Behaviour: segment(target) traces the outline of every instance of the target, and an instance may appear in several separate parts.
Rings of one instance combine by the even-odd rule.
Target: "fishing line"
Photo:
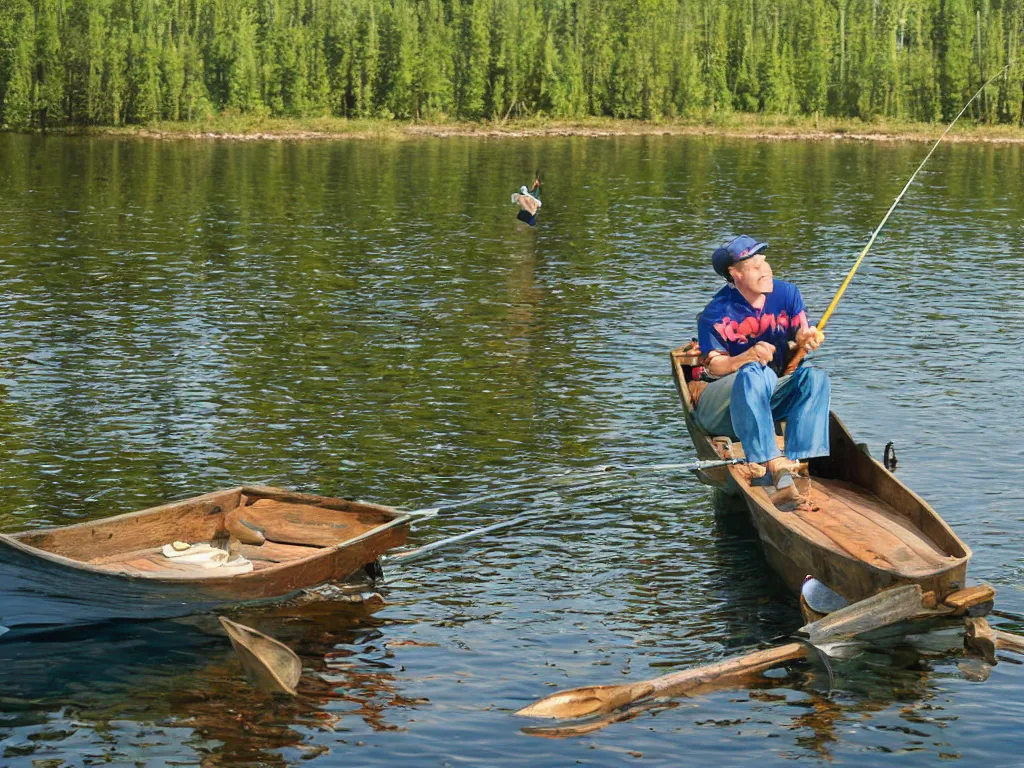
[[[434,552],[465,540],[506,528],[530,522],[535,522],[553,518],[563,513],[563,509],[559,508],[548,512],[527,512],[485,526],[460,533],[416,548],[382,556],[381,560],[384,565],[391,564],[417,561]],[[604,481],[583,483],[572,486],[563,486],[557,490],[578,490],[582,488],[592,489],[605,487],[613,484],[615,480],[609,479]]]
[[[694,461],[683,463],[673,463],[646,465],[598,465],[590,469],[578,471],[568,470],[562,473],[540,476],[546,479],[539,483],[518,485],[507,491],[481,495],[451,503],[445,503],[406,512],[406,514],[423,519],[429,519],[443,512],[449,512],[464,507],[491,501],[496,501],[547,490],[572,489],[583,487],[610,473],[630,474],[643,472],[684,471],[697,472],[720,467],[746,463],[744,458]],[[583,480],[583,483],[559,485],[555,482],[561,479],[568,480]]]
[[[917,175],[927,162],[937,147],[972,103],[979,97],[986,87],[1003,74],[1011,65],[1007,64],[1004,68],[986,82],[964,105],[957,115],[937,140],[910,178],[872,234],[867,244],[863,249],[850,272],[845,279],[817,325],[818,330],[822,330],[825,326],[864,258],[891,215],[910,187]]]

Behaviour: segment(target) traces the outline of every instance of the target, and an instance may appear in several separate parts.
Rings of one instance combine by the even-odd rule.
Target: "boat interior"
[[[897,571],[909,577],[926,575],[941,571],[956,563],[967,554],[958,539],[949,535],[944,525],[929,525],[935,518],[927,510],[916,518],[903,513],[870,491],[835,472],[836,462],[812,460],[807,463],[809,476],[801,488],[807,502],[778,513],[786,515],[787,526],[798,531],[805,538],[827,548],[839,551],[881,569]],[[743,457],[742,446],[733,441],[731,450],[723,450],[723,458]],[[768,501],[775,487],[768,485],[763,487],[764,501]],[[781,450],[785,439],[780,434],[777,438]],[[739,480],[751,487],[751,481],[747,478]],[[936,538],[927,535],[928,528]]]
[[[23,532],[10,537],[36,549],[110,571],[145,577],[174,578],[218,577],[273,568],[321,554],[358,537],[394,519],[394,511],[374,505],[242,487],[146,510],[71,526]],[[176,542],[194,547],[179,554],[220,550],[229,553],[222,564],[214,567],[206,557],[168,557],[166,547]]]
[[[856,444],[840,420],[831,413],[830,424],[830,456],[808,460],[807,467],[809,478],[800,489],[808,502],[786,511],[775,509],[777,516],[783,516],[787,526],[809,540],[881,569],[897,571],[909,577],[931,574],[948,569],[970,556],[970,552],[933,510],[921,499],[897,480],[867,453],[866,446]],[[674,368],[690,419],[704,384],[693,375],[701,357],[686,348],[673,353]],[[724,436],[706,436],[716,454],[722,458],[738,458],[744,455],[741,444]],[[741,472],[732,471],[733,478],[755,489],[758,482]],[[774,509],[769,497],[775,488],[769,484],[755,497]],[[777,424],[777,439],[780,450],[784,448],[785,423]]]

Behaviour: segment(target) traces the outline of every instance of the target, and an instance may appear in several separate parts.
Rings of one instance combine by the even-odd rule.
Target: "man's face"
[[[766,294],[773,292],[773,273],[762,252],[729,267],[730,268],[734,283],[741,292]]]

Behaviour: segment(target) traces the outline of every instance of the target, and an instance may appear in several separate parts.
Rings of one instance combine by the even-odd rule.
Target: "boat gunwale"
[[[303,565],[377,536],[393,528],[408,524],[412,517],[391,507],[369,503],[348,501],[340,498],[299,493],[269,486],[244,485],[171,502],[151,508],[69,525],[26,530],[15,534],[0,534],[0,545],[6,545],[34,558],[77,571],[120,580],[144,580],[148,582],[172,584],[195,582],[214,587],[222,585],[262,581],[294,566]],[[135,517],[157,515],[185,502],[201,503],[217,496],[250,491],[257,495],[273,494],[298,500],[327,502],[358,506],[366,510],[384,513],[391,519],[356,536],[331,545],[313,548],[310,555],[278,563],[246,573],[222,576],[213,575],[216,569],[183,573],[173,576],[160,572],[130,573],[57,554],[21,541],[22,537],[58,530],[80,529],[85,530],[100,523]],[[334,509],[320,504],[323,509]]]

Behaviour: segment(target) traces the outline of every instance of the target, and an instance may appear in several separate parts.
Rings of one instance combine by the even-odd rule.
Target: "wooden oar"
[[[681,671],[660,677],[626,684],[582,687],[552,694],[515,713],[522,716],[556,718],[577,718],[611,713],[633,703],[654,697],[693,695],[747,683],[766,670],[785,662],[805,657],[811,652],[811,648],[841,641],[857,635],[912,618],[922,610],[922,592],[919,585],[913,584],[885,591],[835,612],[798,630],[796,635],[807,640],[738,656],[714,664]]]
[[[913,618],[923,611],[923,593],[919,584],[910,584],[886,590],[834,612],[797,630],[795,636],[806,639],[813,647],[824,648],[827,644],[841,641]]]
[[[948,133],[974,100],[978,98],[988,85],[1003,74],[1007,65],[989,80],[971,97],[937,140],[905,185],[890,207],[881,221],[871,235],[869,240],[852,267],[816,327],[818,331],[822,332],[830,317],[854,276],[867,253],[874,243],[880,232],[922,168]],[[790,374],[794,372],[807,353],[806,349],[801,347],[796,349],[786,366],[783,374]]]
[[[1024,637],[998,629],[993,629],[997,648],[1001,650],[1008,650],[1020,654],[1024,654]]]
[[[797,642],[728,659],[718,663],[685,670],[660,677],[628,684],[591,686],[564,691],[550,695],[516,712],[520,716],[570,719],[610,713],[636,702],[653,697],[666,697],[699,694],[744,683],[759,673],[785,662],[805,657],[811,651],[806,644]]]
[[[294,696],[298,694],[295,688],[301,676],[302,665],[298,656],[286,646],[278,641],[252,628],[222,616],[218,618],[226,631],[246,673],[255,685],[270,691]]]

